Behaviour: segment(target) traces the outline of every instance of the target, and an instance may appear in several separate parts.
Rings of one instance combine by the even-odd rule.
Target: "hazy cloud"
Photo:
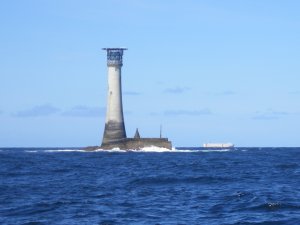
[[[103,107],[96,107],[80,106],[76,106],[72,108],[63,112],[62,114],[63,116],[76,117],[98,117],[105,116],[106,109]]]
[[[204,109],[200,110],[168,110],[164,112],[164,115],[169,116],[183,116],[181,115],[193,116],[210,115],[212,114],[211,110],[207,109]]]
[[[214,92],[202,92],[202,94],[212,96],[229,96],[236,95],[236,92],[229,90],[224,90],[226,91]]]
[[[164,90],[164,93],[179,94],[186,92],[190,90],[190,88],[186,87],[176,87],[174,88],[168,88]]]
[[[12,114],[13,116],[18,117],[36,117],[47,116],[52,115],[60,111],[60,109],[49,104],[46,104],[42,105],[36,106],[30,109],[18,111],[18,112]]]
[[[257,120],[271,120],[278,119],[278,117],[273,116],[269,115],[265,115],[261,114],[263,115],[257,115],[253,117],[252,118],[252,119]]]
[[[289,94],[296,95],[300,95],[300,91],[293,91],[289,92]]]
[[[124,90],[123,95],[129,95],[134,96],[141,95],[141,93],[140,92],[130,91],[125,91]]]
[[[152,116],[159,116],[161,114],[157,112],[150,112],[149,115]]]
[[[213,95],[220,96],[226,96],[233,95],[237,94],[233,91],[227,90],[228,91],[217,92]]]
[[[270,120],[279,119],[285,116],[291,115],[291,113],[283,111],[276,111],[272,110],[268,110],[264,112],[256,112],[256,115],[252,117],[252,119],[257,120]]]

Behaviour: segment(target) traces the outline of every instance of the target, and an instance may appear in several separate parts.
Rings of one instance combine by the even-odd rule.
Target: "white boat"
[[[204,146],[202,147],[207,148],[234,148],[234,144],[230,143],[206,143],[202,145]]]

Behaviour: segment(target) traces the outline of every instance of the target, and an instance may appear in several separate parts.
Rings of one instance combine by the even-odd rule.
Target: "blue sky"
[[[0,146],[79,146],[96,145],[101,143],[105,118],[107,81],[106,56],[101,47],[126,47],[130,50],[125,52],[122,78],[124,95],[123,99],[127,136],[133,136],[137,126],[142,136],[151,137],[159,136],[160,123],[163,127],[163,134],[172,140],[175,146],[200,146],[206,142],[232,142],[239,146],[300,146],[298,131],[300,126],[300,16],[299,12],[300,2],[296,0],[226,0],[185,0],[112,0],[108,1],[96,0],[79,1],[73,0],[46,0],[8,1],[1,1],[0,14],[1,33],[0,38],[0,75],[1,79],[0,98]]]

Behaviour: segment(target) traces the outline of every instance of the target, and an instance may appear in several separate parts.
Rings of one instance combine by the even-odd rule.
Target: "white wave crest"
[[[226,152],[233,151],[233,149],[206,149],[202,150],[199,150],[199,152]]]
[[[200,149],[202,150],[196,149],[177,149],[174,147],[171,149],[164,148],[153,146],[149,146],[151,147],[145,147],[141,149],[136,150],[134,149],[126,150],[118,148],[114,148],[110,150],[101,149],[101,148],[92,151],[83,149],[52,149],[37,151],[39,150],[26,150],[25,152],[33,153],[40,152],[54,153],[59,152],[108,152],[117,152],[121,153],[132,152],[156,152],[161,153],[165,152],[176,153],[189,153],[201,152],[205,153],[210,152],[226,152],[234,150],[232,149]]]
[[[164,148],[160,147],[152,146],[148,146],[150,147],[145,147],[141,149],[133,149],[125,150],[118,148],[114,148],[110,150],[100,149],[100,148],[89,152],[138,152],[157,152],[161,153],[165,152],[178,153],[178,152],[183,153],[187,153],[204,152],[202,153],[211,152],[225,152],[232,151],[232,149],[200,149],[202,150],[196,149],[177,149],[174,147],[171,149]]]
[[[44,152],[87,152],[85,150],[79,149],[57,149],[53,150],[44,150]]]
[[[110,150],[106,150],[102,149],[98,148],[100,149],[97,149],[93,151],[90,152],[129,152],[127,150],[123,150],[119,148],[114,148]]]
[[[163,148],[161,147],[152,146],[148,147],[145,147],[139,150],[131,150],[129,151],[140,152],[175,152],[173,153],[178,152],[190,152],[193,150],[180,150],[173,147],[172,149]]]
[[[149,147],[145,147],[141,149],[133,149],[125,150],[118,148],[114,148],[110,150],[100,149],[100,148],[90,152],[185,152],[194,151],[192,150],[179,150],[175,148],[170,149],[157,147],[155,146],[151,146]]]

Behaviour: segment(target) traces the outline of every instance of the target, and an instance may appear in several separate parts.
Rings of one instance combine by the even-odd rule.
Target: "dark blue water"
[[[300,224],[300,148],[240,148],[232,151],[220,152],[193,151],[172,153],[168,152],[157,153],[115,152],[79,152],[47,151],[47,149],[0,149],[0,224],[294,224]]]

